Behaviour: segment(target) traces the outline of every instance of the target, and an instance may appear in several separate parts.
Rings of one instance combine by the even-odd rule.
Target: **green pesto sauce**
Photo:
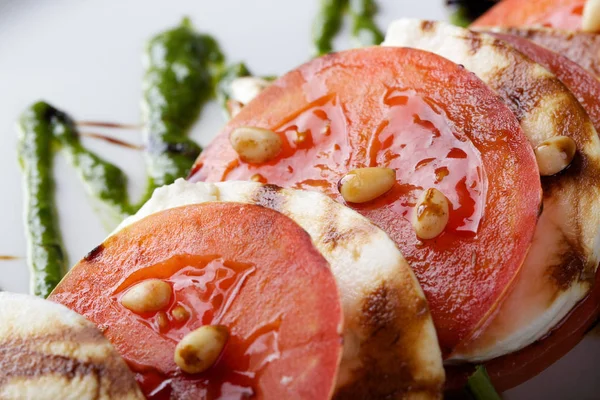
[[[454,25],[461,27],[467,27],[472,23],[469,13],[468,9],[464,7],[458,7],[449,17],[449,21]]]
[[[39,102],[33,105],[24,112],[19,121],[18,155],[24,182],[25,220],[28,249],[28,257],[31,274],[31,292],[37,296],[47,297],[63,276],[66,270],[67,260],[63,245],[54,203],[54,182],[52,173],[53,159],[53,154],[51,150],[53,142],[52,133],[56,117],[55,110],[47,104]]]
[[[35,103],[21,115],[18,152],[24,177],[25,189],[26,230],[29,250],[28,260],[32,273],[32,293],[45,298],[60,280],[65,272],[67,262],[61,239],[54,203],[54,183],[52,174],[54,149],[61,149],[76,170],[89,195],[110,211],[115,220],[120,220],[134,212],[150,197],[154,189],[186,176],[201,151],[201,147],[188,137],[189,131],[205,104],[216,96],[223,107],[231,96],[230,88],[233,79],[251,74],[242,62],[225,69],[224,57],[216,40],[195,30],[187,18],[179,26],[156,35],[147,44],[144,59],[145,72],[142,89],[142,118],[146,148],[145,157],[148,176],[148,189],[139,203],[133,204],[128,198],[126,176],[119,168],[86,149],[81,143],[75,124],[69,116],[44,102]],[[313,37],[316,55],[320,55],[331,51],[333,37],[338,33],[345,12],[351,15],[353,36],[363,45],[378,44],[384,38],[373,20],[376,10],[373,0],[323,0],[313,27]]]
[[[474,373],[469,377],[467,384],[467,390],[471,397],[476,400],[501,400],[501,398],[496,391],[484,366],[480,365],[476,367],[476,368]]]
[[[110,212],[113,221],[120,221],[129,215],[134,211],[129,202],[127,188],[127,178],[123,171],[116,166],[104,160],[94,153],[84,148],[73,120],[63,112],[54,109],[55,117],[52,127],[54,137],[61,150],[67,157],[70,163],[74,167],[83,183],[87,193],[91,198],[95,199]]]
[[[28,256],[32,279],[31,284],[31,292],[38,296],[47,297],[60,280],[66,270],[67,260],[63,246],[53,199],[54,195],[54,182],[52,174],[53,156],[51,149],[53,140],[52,135],[54,116],[54,109],[47,104],[39,102],[33,105],[24,112],[19,121],[18,153],[24,181],[25,215],[26,232],[28,245]]]
[[[382,32],[376,24],[374,18],[377,12],[377,6],[374,0],[350,0],[350,14],[352,18],[352,34],[359,46],[365,46],[378,45],[384,40],[384,36]]]
[[[341,29],[343,17],[348,5],[348,0],[321,0],[319,10],[314,20],[312,30],[313,52],[313,56],[321,56],[333,51],[333,40]]]
[[[37,102],[24,111],[19,121],[18,155],[24,178],[25,208],[25,228],[28,241],[28,260],[31,271],[31,290],[33,294],[46,298],[62,278],[66,270],[67,261],[61,238],[58,221],[55,210],[53,168],[54,150],[59,149],[66,154],[83,182],[88,194],[102,203],[120,220],[132,211],[127,198],[127,178],[119,168],[102,159],[82,146],[74,123],[65,113],[44,102]]]
[[[380,44],[383,40],[384,36],[382,32],[378,27],[374,19],[377,12],[377,6],[375,0],[321,0],[318,14],[315,18],[312,30],[313,52],[313,56],[321,56],[333,51],[333,41],[339,32],[342,26],[343,17],[348,13],[351,18],[351,25],[352,35],[358,46],[367,46]]]
[[[145,75],[143,83],[142,118],[147,149],[146,160],[149,184],[147,193],[148,197],[156,187],[172,183],[178,178],[186,176],[201,150],[200,146],[187,137],[190,128],[197,118],[204,104],[214,96],[216,85],[223,69],[224,58],[216,41],[210,36],[197,33],[188,19],[184,19],[181,25],[173,29],[160,33],[148,42],[144,59]]]
[[[25,228],[28,241],[28,260],[31,270],[32,292],[37,296],[47,297],[64,275],[67,263],[55,210],[53,171],[54,150],[59,148],[76,170],[86,189],[88,195],[110,211],[114,220],[119,221],[136,211],[150,196],[155,188],[172,182],[187,175],[201,148],[186,136],[204,104],[214,97],[216,87],[223,74],[224,59],[216,41],[209,36],[196,33],[187,19],[179,26],[156,36],[148,42],[144,65],[146,70],[143,85],[143,116],[147,166],[149,181],[147,193],[138,204],[131,204],[127,190],[127,177],[119,168],[86,149],[82,144],[74,121],[65,113],[44,102],[38,102],[24,111],[19,122],[20,133],[18,151],[24,178],[26,224]]]

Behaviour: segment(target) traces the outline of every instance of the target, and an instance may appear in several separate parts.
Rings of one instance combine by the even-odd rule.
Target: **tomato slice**
[[[578,64],[598,79],[600,79],[600,34],[581,32],[571,32],[553,29],[535,29],[509,28],[501,30],[505,33],[523,37],[539,45],[549,49],[565,57]]]
[[[233,203],[207,203],[166,210],[152,215],[114,234],[76,265],[51,295],[51,300],[61,303],[83,315],[98,325],[128,363],[144,393],[150,399],[240,398],[251,395],[267,399],[297,398],[302,399],[328,399],[333,391],[341,355],[342,310],[336,285],[328,264],[312,243],[308,234],[288,217],[263,207]],[[230,337],[218,361],[208,371],[193,375],[183,373],[174,362],[175,345],[189,332],[207,324],[226,325],[230,332]],[[163,311],[137,314],[125,308],[119,301],[126,289],[151,278],[162,279],[172,287],[173,293],[170,303]],[[177,306],[187,310],[188,318],[178,318],[172,312]]]
[[[600,81],[576,63],[570,60],[564,56],[548,49],[540,46],[527,39],[515,35],[491,32],[491,34],[500,39],[509,43],[518,50],[539,64],[543,65],[547,69],[559,78],[576,97],[590,117],[595,126],[596,130],[600,132]]]
[[[392,237],[415,271],[429,302],[443,352],[447,354],[477,328],[495,308],[518,272],[531,241],[541,201],[540,179],[532,151],[514,115],[480,80],[460,66],[431,53],[413,49],[376,47],[337,53],[315,60],[284,76],[263,92],[234,118],[198,159],[190,179],[196,181],[259,179],[278,185],[320,191],[343,203],[336,185],[349,170],[372,166],[385,166],[396,170],[397,182],[388,193],[369,203],[348,205],[369,218]],[[229,143],[229,134],[239,126],[255,126],[278,132],[284,144],[278,157],[260,166],[242,162]],[[441,190],[451,203],[450,219],[444,233],[432,240],[418,240],[410,221],[417,197],[431,186]]]
[[[503,0],[489,10],[474,22],[471,27],[489,27],[493,26],[512,27],[534,26],[539,25],[569,30],[581,30],[583,10],[586,0]]]

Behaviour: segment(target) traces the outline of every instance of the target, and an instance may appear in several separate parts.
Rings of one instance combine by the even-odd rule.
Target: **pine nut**
[[[263,175],[259,174],[255,174],[250,177],[251,181],[261,183],[267,183],[267,180]]]
[[[412,223],[417,236],[421,239],[433,239],[443,232],[449,220],[449,205],[447,200],[443,193],[434,188],[430,188],[422,193],[418,200],[413,213]]]
[[[269,161],[273,159],[280,153],[282,146],[282,140],[276,133],[266,129],[251,127],[240,127],[232,131],[230,135],[230,143],[242,161],[254,164],[261,164]]]
[[[576,144],[571,138],[564,136],[555,136],[543,142],[539,145],[534,150],[541,176],[549,176],[557,174],[571,164],[576,152]]]
[[[187,334],[177,345],[175,349],[174,360],[177,366],[187,373],[194,374],[203,372],[210,368],[217,360],[224,348],[229,337],[229,333],[227,327],[219,325],[205,325]]]
[[[167,329],[169,322],[166,312],[161,311],[156,314],[156,321],[160,331],[163,331]]]
[[[123,306],[136,313],[156,312],[162,310],[167,307],[171,299],[172,293],[172,288],[167,282],[157,279],[149,279],[133,286],[122,296],[120,301]]]
[[[320,133],[325,136],[329,136],[331,132],[331,121],[328,120],[322,128],[321,127]]]
[[[396,174],[395,170],[389,168],[371,167],[366,168],[362,168],[351,171],[342,178],[338,184],[338,188],[345,201],[352,203],[364,203],[375,199],[389,191],[394,185],[396,181]]]
[[[182,322],[186,320],[190,317],[190,313],[187,310],[187,309],[180,305],[177,305],[171,312],[171,314],[175,320],[175,321],[180,322]]]
[[[596,33],[600,31],[600,0],[587,0],[584,6],[582,18],[582,30],[586,32]]]

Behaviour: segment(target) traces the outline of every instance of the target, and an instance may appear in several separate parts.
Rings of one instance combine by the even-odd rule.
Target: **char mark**
[[[84,258],[84,260],[88,262],[92,262],[102,254],[105,248],[103,244],[100,244],[90,251]]]
[[[260,186],[254,193],[252,197],[253,202],[258,205],[278,211],[282,210],[284,203],[284,197],[280,195],[281,187],[274,185],[270,184],[266,184]]]

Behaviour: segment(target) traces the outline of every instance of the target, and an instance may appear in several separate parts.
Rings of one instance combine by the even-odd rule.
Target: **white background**
[[[25,260],[25,240],[23,231],[21,184],[16,155],[15,121],[21,111],[33,101],[44,99],[67,111],[77,119],[98,120],[134,123],[138,121],[142,69],[140,62],[144,40],[159,31],[177,24],[183,15],[189,15],[197,28],[217,37],[230,61],[245,61],[256,74],[279,75],[306,61],[309,55],[311,21],[317,10],[317,0],[167,0],[0,0],[0,255],[12,255],[22,257],[15,261],[0,261],[0,289],[24,293],[28,287],[28,275]],[[507,394],[507,399],[600,399],[600,334],[592,334],[566,357],[537,378]],[[56,174],[60,222],[71,265],[104,239],[107,231],[93,210],[73,170],[58,156]],[[442,19],[446,17],[441,0],[381,0],[380,26],[385,27],[393,19],[403,17]],[[138,195],[145,183],[142,159],[139,152],[87,139],[86,144],[107,159],[124,168],[130,177],[132,195]],[[205,145],[224,123],[217,105],[206,108],[192,135]],[[139,133],[118,131],[119,138],[139,143]],[[348,47],[349,43],[342,39],[337,42],[340,49]]]

